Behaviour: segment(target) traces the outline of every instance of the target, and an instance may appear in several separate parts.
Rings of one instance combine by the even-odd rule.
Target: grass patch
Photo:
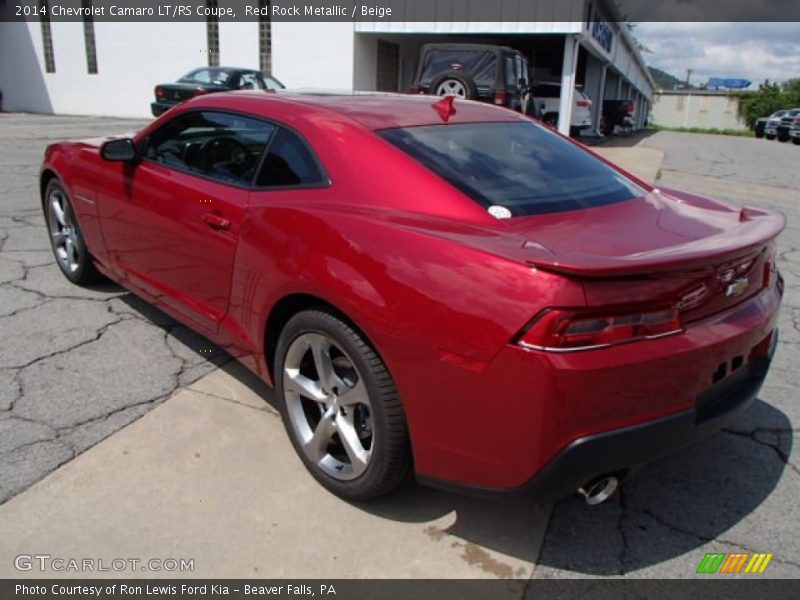
[[[754,132],[749,129],[742,130],[734,129],[701,128],[697,127],[667,127],[655,125],[650,125],[648,129],[655,131],[669,131],[689,133],[695,133],[744,137],[754,137]]]

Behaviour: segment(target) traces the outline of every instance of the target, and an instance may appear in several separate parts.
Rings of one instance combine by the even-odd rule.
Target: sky
[[[639,40],[652,51],[643,55],[648,64],[661,69],[681,79],[685,79],[687,69],[692,68],[691,83],[695,85],[706,82],[709,77],[744,78],[753,82],[753,88],[766,79],[780,81],[800,76],[800,22],[769,23],[765,22],[750,23],[744,22],[727,23],[713,22],[647,22],[637,24],[634,33]]]

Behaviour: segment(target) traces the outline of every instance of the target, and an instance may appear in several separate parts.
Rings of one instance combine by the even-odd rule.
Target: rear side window
[[[424,126],[382,130],[377,133],[386,140],[407,153],[485,207],[497,205],[508,208],[514,217],[595,207],[627,200],[644,195],[646,191],[596,158],[541,126],[533,123],[514,123],[484,123]]]
[[[517,86],[517,78],[515,72],[514,56],[506,55],[504,59],[505,63],[505,83],[506,89],[515,89]]]
[[[325,181],[314,157],[304,142],[295,133],[283,128],[279,128],[270,144],[259,173],[256,184],[259,187],[277,187],[315,185],[322,185]]]

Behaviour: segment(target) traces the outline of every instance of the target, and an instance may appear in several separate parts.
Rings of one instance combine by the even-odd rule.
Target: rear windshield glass
[[[495,79],[496,59],[495,53],[489,51],[475,50],[453,50],[435,49],[428,51],[425,55],[420,78],[421,83],[427,84],[442,74],[455,71],[462,72],[473,79],[476,83],[492,85]]]
[[[379,135],[411,156],[487,208],[494,205],[506,207],[514,217],[595,207],[631,199],[645,194],[645,190],[599,160],[541,126],[533,123],[484,123],[425,126],[380,130]]]

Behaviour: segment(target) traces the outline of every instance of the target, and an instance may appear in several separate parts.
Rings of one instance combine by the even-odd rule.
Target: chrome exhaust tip
[[[591,481],[578,488],[577,492],[584,497],[587,504],[592,506],[600,504],[611,498],[617,490],[619,486],[619,481],[616,477],[611,476],[607,477],[602,477]]]

